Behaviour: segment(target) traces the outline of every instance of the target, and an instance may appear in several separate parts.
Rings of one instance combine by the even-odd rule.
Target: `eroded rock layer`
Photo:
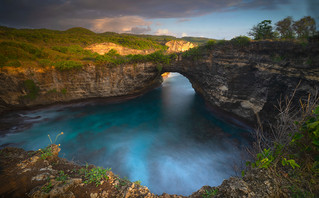
[[[177,60],[163,66],[162,72],[178,72],[186,76],[192,84],[195,90],[203,96],[207,102],[217,109],[252,123],[256,123],[256,113],[266,122],[277,114],[274,107],[283,96],[292,96],[296,86],[298,89],[293,100],[296,105],[300,97],[305,97],[319,89],[319,46],[311,43],[306,45],[290,42],[252,42],[244,46],[228,43],[221,45],[216,45],[209,48],[202,48],[200,53],[187,57],[180,55]],[[140,93],[149,88],[161,83],[160,71],[156,68],[156,64],[148,63],[142,64],[134,64],[120,65],[115,67],[88,65],[78,70],[59,71],[53,68],[46,69],[32,68],[1,68],[0,73],[0,111],[14,107],[21,107],[39,105],[83,99],[101,97],[125,96]],[[36,87],[31,87],[25,84],[27,80],[34,82]]]
[[[0,110],[4,110],[12,108],[48,104],[59,102],[63,102],[75,100],[101,97],[106,98],[118,96],[126,96],[139,94],[152,87],[157,86],[163,81],[155,65],[147,62],[142,64],[134,64],[120,65],[115,67],[88,65],[80,69],[60,71],[53,68],[40,69],[38,68],[3,68],[0,73]]]
[[[274,117],[277,113],[274,107],[282,97],[287,96],[292,96],[295,89],[298,86],[294,99],[296,105],[300,97],[307,97],[309,93],[313,93],[319,89],[319,49],[318,45],[310,44],[306,46],[299,44],[288,42],[252,42],[245,46],[238,46],[233,44],[219,45],[214,46],[210,49],[203,50],[201,57],[193,56],[187,58],[180,56],[179,60],[176,64],[164,67],[162,71],[171,72],[178,72],[186,76],[192,84],[195,90],[203,96],[205,100],[215,107],[245,120],[255,123],[257,113],[263,119],[268,120]]]

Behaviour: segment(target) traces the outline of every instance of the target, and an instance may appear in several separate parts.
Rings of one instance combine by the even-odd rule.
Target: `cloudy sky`
[[[200,36],[219,39],[229,39],[239,35],[247,35],[251,27],[266,19],[272,20],[274,23],[288,16],[292,16],[296,20],[304,16],[313,16],[319,24],[319,18],[317,13],[319,9],[319,0],[0,0],[0,25],[5,26],[19,28],[45,28],[63,30],[73,27],[84,27],[97,32],[102,32],[111,31],[121,33],[150,34],[163,35],[172,35],[177,37],[186,36]]]

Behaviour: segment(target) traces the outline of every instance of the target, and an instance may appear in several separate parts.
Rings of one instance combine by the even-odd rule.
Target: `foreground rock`
[[[0,193],[1,197],[31,197],[35,198],[54,197],[86,197],[90,198],[115,197],[133,198],[137,197],[154,198],[181,198],[186,196],[172,195],[166,194],[158,195],[152,194],[148,188],[119,177],[110,171],[106,172],[107,177],[101,180],[97,184],[94,182],[90,184],[85,176],[95,166],[80,166],[58,157],[58,151],[60,150],[57,145],[52,145],[47,148],[51,153],[50,157],[44,157],[47,150],[31,151],[25,151],[22,149],[9,147],[0,150],[0,162],[1,166],[0,183]],[[221,186],[217,187],[204,186],[196,192],[189,196],[189,198],[216,197],[289,197],[289,190],[284,188],[285,182],[280,175],[276,176],[267,170],[256,169],[248,172],[244,178],[231,178],[223,182]]]

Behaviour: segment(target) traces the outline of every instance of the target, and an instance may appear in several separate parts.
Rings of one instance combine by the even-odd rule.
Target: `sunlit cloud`
[[[91,21],[91,29],[96,32],[104,32],[109,31],[114,32],[125,33],[123,32],[130,33],[135,33],[137,34],[149,32],[151,31],[150,25],[153,23],[149,21],[145,21],[143,18],[136,16],[123,16],[121,17],[115,17],[109,18],[95,19]]]
[[[168,35],[175,36],[177,35],[171,32],[167,29],[158,29],[155,33],[155,35]]]

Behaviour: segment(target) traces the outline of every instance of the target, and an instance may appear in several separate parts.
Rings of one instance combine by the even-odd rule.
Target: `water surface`
[[[166,193],[188,195],[205,185],[216,186],[221,184],[223,180],[235,174],[233,166],[241,161],[242,147],[248,144],[248,131],[224,122],[208,111],[202,98],[195,93],[188,80],[180,74],[172,73],[160,87],[132,100],[119,102],[107,103],[100,100],[63,105],[57,105],[30,111],[22,111],[11,113],[0,119],[1,128],[0,145],[4,146],[8,145],[21,147],[28,150],[35,150],[47,146],[50,142],[47,136],[49,133],[53,139],[57,134],[63,131],[64,135],[60,136],[56,143],[61,145],[60,156],[76,162],[93,164],[107,168],[111,168],[114,173],[133,181],[140,180],[142,184],[147,186],[153,193],[158,194]]]

